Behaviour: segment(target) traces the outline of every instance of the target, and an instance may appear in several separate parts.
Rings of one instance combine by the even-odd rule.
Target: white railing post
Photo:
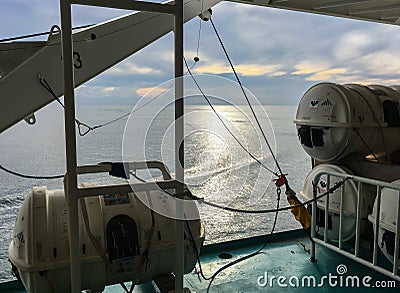
[[[343,239],[342,235],[343,223],[344,202],[344,198],[346,183],[345,181],[341,188],[341,193],[340,200],[341,206],[340,204],[339,221],[339,242],[339,249],[343,248],[342,247]]]
[[[380,223],[379,222],[380,218],[381,198],[381,190],[382,190],[381,186],[377,186],[376,208],[375,222],[373,223],[375,224],[374,235],[373,255],[373,265],[377,265],[377,259],[379,247],[378,240],[378,236]]]
[[[355,256],[358,257],[359,255],[360,235],[360,231],[361,211],[361,197],[363,186],[364,185],[360,182],[358,182],[357,195],[357,204],[356,221],[355,248]]]
[[[328,240],[329,214],[329,204],[330,194],[328,193],[325,198],[325,204],[324,223],[325,227],[324,232],[324,241],[327,242]],[[331,177],[328,173],[327,175],[326,190],[327,192],[330,188],[330,179]]]
[[[183,292],[184,257],[184,201],[183,196],[184,190],[183,186],[184,180],[184,102],[183,98],[184,94],[183,75],[183,20],[184,22],[183,13],[183,0],[175,0],[176,9],[174,19],[174,30],[175,36],[174,40],[175,68],[175,172],[176,180],[181,183],[177,189],[176,212],[176,247],[175,280],[175,292],[179,293]]]
[[[317,186],[319,179],[319,177],[317,177],[312,181],[313,189],[312,187],[313,193],[312,211],[311,232],[311,241],[312,239],[311,246],[311,258],[310,256],[311,261],[315,262],[316,260],[316,245],[314,239],[315,239],[316,219],[317,205],[316,201],[317,193]]]
[[[398,191],[397,194],[397,209],[396,220],[395,239],[394,259],[393,266],[393,274],[396,275],[397,275],[398,271],[398,264],[399,266],[398,257],[400,249],[399,245],[400,227],[400,191]]]
[[[71,290],[74,293],[81,292],[81,269],[79,243],[79,223],[77,189],[77,163],[76,140],[75,115],[74,80],[73,54],[72,35],[71,10],[71,4],[69,0],[60,0],[61,21],[62,41],[62,53],[64,81],[65,127],[66,159],[67,172],[64,183],[68,215],[69,241],[70,249]]]

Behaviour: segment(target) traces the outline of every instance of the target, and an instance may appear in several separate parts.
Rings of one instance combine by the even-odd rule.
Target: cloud
[[[328,62],[322,61],[301,61],[294,66],[294,67],[296,71],[295,71],[290,74],[297,75],[305,75],[314,74],[328,69],[330,65],[326,63]]]
[[[141,66],[136,64],[129,60],[125,62],[123,62],[115,66],[108,71],[110,74],[127,75],[138,74],[143,75],[160,74],[161,72],[160,70],[147,66]]]
[[[340,76],[346,73],[347,71],[347,69],[343,68],[334,68],[332,69],[320,71],[306,78],[306,80],[313,81],[319,81],[336,80],[338,76]]]
[[[76,93],[77,97],[90,98],[98,99],[99,98],[108,98],[123,97],[132,96],[132,92],[134,92],[133,88],[124,86],[123,87],[115,86],[103,86],[88,84],[84,84],[86,85],[82,85],[77,88]]]
[[[115,92],[116,88],[114,87],[95,86],[91,85],[82,85],[77,88],[76,92],[79,97],[99,97],[108,96]]]
[[[156,87],[144,87],[142,88],[138,88],[136,91],[137,95],[141,96],[141,97],[145,96],[150,97],[154,97],[162,94],[167,92],[167,91],[171,89],[172,88]]]
[[[235,65],[235,69],[238,74],[245,76],[252,76],[271,75],[276,76],[276,74],[280,75],[284,72],[279,71],[283,65],[278,64],[270,65],[248,64],[238,64],[240,65]],[[217,74],[232,73],[232,70],[230,66],[225,65],[221,63],[213,63],[213,64],[196,67],[194,71],[199,74],[207,73],[212,74]]]
[[[115,91],[115,87],[107,87],[101,90],[103,91],[101,92],[106,93],[110,93]]]
[[[312,81],[329,81],[327,80],[334,81],[339,77],[349,72],[347,68],[335,67],[331,68],[331,65],[327,62],[323,61],[315,62],[307,61],[303,61],[295,65],[296,70],[290,74],[295,75],[305,75],[305,80]]]
[[[361,57],[367,54],[372,49],[371,47],[374,43],[372,34],[366,31],[354,30],[344,34],[340,39],[334,51],[334,55],[337,60],[344,61],[356,59]]]
[[[385,85],[396,85],[400,84],[398,79],[388,78],[381,77],[381,78],[366,77],[359,75],[345,75],[341,76],[337,76],[335,82],[346,84],[352,83],[366,85],[376,84]]]
[[[272,77],[277,77],[282,76],[288,74],[288,72],[282,71],[277,71],[268,75]]]
[[[400,57],[397,52],[383,51],[379,51],[375,52],[372,52],[366,55],[359,59],[358,67],[364,68],[366,72],[372,72],[377,75],[397,75],[400,71]]]

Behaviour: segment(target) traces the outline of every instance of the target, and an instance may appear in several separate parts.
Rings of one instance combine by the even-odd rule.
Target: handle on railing
[[[78,174],[99,173],[104,172],[108,172],[112,176],[129,179],[129,171],[132,171],[148,169],[157,169],[161,171],[164,180],[170,180],[171,178],[170,172],[163,162],[154,160],[150,161],[128,162],[103,162],[99,164],[95,165],[91,165],[79,166],[77,170]]]

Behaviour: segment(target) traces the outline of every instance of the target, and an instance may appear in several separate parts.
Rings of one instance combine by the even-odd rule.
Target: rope
[[[269,142],[264,132],[252,106],[250,102],[242,84],[236,71],[227,51],[217,30],[212,19],[210,17],[210,21],[217,37],[223,50],[232,70],[239,85],[245,98],[250,109],[259,128],[268,147],[271,154],[280,173],[280,175],[284,175],[282,170],[271,147]]]
[[[207,288],[207,293],[208,293],[213,281],[219,273],[228,268],[238,263],[254,256],[261,252],[265,247],[268,243],[274,231],[276,226],[278,213],[280,210],[279,206],[280,202],[280,197],[281,191],[279,187],[277,190],[278,201],[277,199],[277,207],[273,210],[275,213],[274,222],[269,236],[260,249],[254,252],[238,259],[231,262],[218,269],[211,277],[206,277],[203,272],[200,259],[200,254],[198,249],[192,232],[188,222],[185,218],[185,223],[192,243],[194,246],[197,260],[199,264],[200,273],[204,280],[210,280],[209,284]],[[131,172],[129,173],[141,182],[146,182],[145,180],[139,177],[135,173]],[[164,191],[165,193],[175,198],[175,195],[165,190]],[[190,191],[187,195],[192,198]],[[292,208],[294,207],[289,207]]]
[[[15,37],[13,37],[2,39],[1,38],[0,43],[5,42],[12,41],[29,38],[46,35],[48,35],[52,32],[50,31],[46,32],[44,32],[31,34],[23,35]],[[93,24],[89,25],[85,25],[72,28],[72,30],[80,29],[89,27],[95,25]]]
[[[200,42],[201,36],[202,24],[203,20],[200,19],[199,22],[199,27],[198,34],[197,45],[196,54],[195,58],[197,57],[198,59],[199,52]],[[196,60],[196,59],[193,60],[197,61]],[[204,1],[203,2],[204,4]]]
[[[238,263],[255,256],[259,254],[266,246],[269,242],[274,232],[276,226],[278,213],[279,211],[280,195],[278,194],[277,206],[273,224],[270,234],[268,234],[267,238],[263,245],[256,251],[252,253],[235,260],[230,263],[227,264],[220,268],[212,275],[211,279],[207,288],[207,293],[208,293],[212,284],[212,283],[218,274],[224,270]]]
[[[97,35],[96,40],[112,35],[124,30],[129,29],[135,26],[138,26],[142,24],[157,18],[162,15],[162,13],[158,13],[148,19],[143,20],[135,23],[126,27],[123,27],[117,30],[112,31],[104,34],[105,35]],[[38,48],[54,46],[59,46],[60,44],[58,41],[57,43],[47,44],[43,46],[42,45],[34,46]],[[1,51],[9,51],[25,49],[29,48],[33,48],[35,47],[30,47],[22,48],[24,47],[21,47],[17,48],[4,50],[0,50]],[[78,41],[74,42],[75,44],[85,42],[87,41],[83,39],[83,40]],[[5,39],[1,41],[8,40],[6,39]],[[8,39],[12,39],[14,38],[10,38]],[[87,25],[90,26],[92,25]]]
[[[200,274],[204,280],[210,280],[209,284],[207,288],[207,293],[208,293],[213,282],[217,275],[226,269],[240,262],[255,256],[261,252],[266,246],[269,242],[274,231],[276,226],[278,213],[281,211],[299,207],[310,203],[316,201],[322,197],[327,195],[335,190],[345,183],[348,178],[346,178],[341,181],[336,183],[333,187],[324,193],[308,201],[298,205],[281,208],[279,208],[280,196],[280,188],[277,189],[277,193],[278,197],[276,209],[271,210],[267,210],[264,212],[275,212],[274,222],[271,231],[263,245],[259,249],[254,252],[247,255],[231,262],[218,269],[214,274],[209,277],[206,277],[203,272],[200,259],[199,252],[196,245],[194,238],[187,220],[185,221],[190,237],[195,248],[196,253],[197,261],[199,265]],[[247,211],[239,210],[242,212],[251,212]],[[235,209],[234,211],[239,211]]]
[[[53,97],[65,110],[65,106],[57,96],[45,78],[40,77],[39,80],[41,84]],[[78,127],[79,134],[80,136],[84,136],[88,133],[93,130],[93,127],[92,127],[87,124],[80,121],[79,119],[75,118],[75,121]]]
[[[311,203],[318,200],[323,197],[333,192],[337,189],[342,185],[349,179],[347,178],[346,178],[341,181],[337,182],[333,187],[324,193],[314,198],[297,205],[289,206],[276,209],[253,210],[248,210],[233,208],[225,206],[220,205],[215,203],[209,202],[203,199],[193,195],[188,196],[192,199],[213,207],[232,212],[251,214],[258,214],[278,212],[293,209],[310,204]]]
[[[158,98],[170,89],[171,89],[173,85],[169,86],[169,87],[159,94],[142,105],[118,117],[104,123],[93,126],[89,126],[88,124],[84,123],[77,119],[75,119],[76,124],[78,125],[78,129],[80,136],[84,136],[91,131],[100,128],[110,125],[118,121],[143,108]],[[33,179],[59,179],[64,177],[64,175],[55,175],[47,176],[29,175],[23,174],[6,168],[0,165],[0,169],[8,173],[22,178]],[[50,85],[45,78],[41,77],[39,80],[41,84],[53,97],[64,109],[65,107],[61,100],[57,96],[52,89]],[[189,69],[193,69],[199,60],[200,59],[195,59],[193,64]],[[86,127],[86,130],[83,129],[82,126]]]
[[[44,176],[32,175],[28,175],[16,172],[6,168],[4,166],[0,165],[0,169],[8,173],[22,178],[31,179],[59,179],[64,178],[65,175],[60,175]]]
[[[277,191],[278,198],[277,202],[277,206],[275,210],[275,215],[273,225],[271,231],[266,240],[260,248],[254,252],[244,256],[229,263],[220,268],[216,271],[209,277],[205,276],[201,265],[200,254],[195,241],[194,237],[187,220],[185,222],[191,241],[195,248],[196,255],[197,261],[199,265],[200,274],[204,280],[208,280],[210,281],[207,288],[207,293],[209,292],[212,283],[219,273],[232,266],[240,262],[255,256],[261,252],[266,246],[269,243],[270,239],[274,232],[276,226],[279,209],[280,199],[280,188]]]
[[[107,126],[112,124],[118,121],[123,119],[131,114],[132,110],[131,112],[128,112],[116,118],[111,120],[104,123],[93,126],[91,130],[93,130]]]
[[[84,136],[89,133],[89,132],[112,124],[127,117],[132,113],[137,111],[146,106],[170,89],[173,86],[171,86],[158,95],[148,101],[139,107],[118,117],[98,125],[91,126],[87,124],[80,121],[79,119],[75,118],[75,121],[78,127],[78,129],[80,136]],[[57,96],[54,92],[49,84],[46,79],[41,77],[40,82],[42,85],[53,97],[64,109],[66,107],[65,106]],[[86,128],[82,128],[82,127],[82,126]]]
[[[362,98],[367,105],[372,115],[375,122],[378,126],[378,127],[382,141],[382,142],[388,161],[391,162],[390,156],[388,152],[387,151],[387,146],[384,137],[382,126],[376,114],[376,112],[370,102],[368,98],[367,98],[360,92],[354,88],[345,88],[354,92],[360,97]],[[360,134],[356,131],[357,134],[361,140],[367,148],[377,161],[379,164],[379,159],[377,158],[373,152],[362,138]],[[375,94],[370,87],[366,86],[361,86],[370,92],[374,97],[376,101],[377,101],[379,105],[381,102],[377,96]]]
[[[185,58],[184,57],[184,62],[188,72],[191,77],[196,85],[196,86],[204,98],[224,127],[232,137],[245,152],[253,159],[263,167],[274,175],[278,177],[280,176],[274,171],[268,167],[264,164],[258,159],[248,150],[246,148],[240,141],[233,133],[226,124],[216,110],[200,86],[198,82],[194,76],[193,75],[189,67]]]
[[[367,104],[378,127],[380,134],[382,142],[386,155],[388,162],[391,163],[391,159],[389,154],[382,127],[382,125],[379,120],[377,116],[377,114],[375,110],[368,99],[363,95],[357,91],[356,91],[363,99]],[[371,92],[378,104],[382,104],[379,98],[373,91],[370,87],[366,86],[363,86],[370,92]],[[371,150],[371,152],[375,158],[379,162],[374,153]]]
[[[112,264],[109,260],[106,253],[99,242],[98,242],[96,238],[93,234],[90,227],[90,222],[86,205],[85,200],[84,198],[80,198],[80,201],[83,219],[84,221],[84,225],[87,232],[90,240],[94,247],[96,251],[102,259],[106,266],[108,270],[114,272],[113,269]]]
[[[140,106],[122,115],[103,123],[92,126],[83,122],[76,118],[75,117],[75,121],[78,127],[79,135],[84,136],[91,131],[110,125],[123,119],[127,117],[131,114],[140,110],[148,105],[168,91],[175,85],[173,84],[160,93]],[[64,109],[65,107],[61,100],[57,96],[45,78],[41,77],[39,80],[41,84],[53,97]],[[198,56],[196,56],[193,64],[190,69],[193,69],[199,60]]]
[[[367,149],[373,156],[377,161],[379,164],[379,160],[378,158],[373,151],[369,146],[368,144],[363,138],[359,132],[356,128],[353,129],[354,131],[358,136],[364,145]]]

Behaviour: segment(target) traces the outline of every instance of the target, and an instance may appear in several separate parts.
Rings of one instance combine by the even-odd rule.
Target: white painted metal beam
[[[94,26],[80,30],[73,34],[74,52],[75,57],[74,80],[76,87],[91,79],[150,44],[164,35],[172,31],[174,27],[173,15],[147,12],[135,12]],[[47,80],[58,97],[64,95],[63,82],[63,74],[61,52],[60,35],[55,34],[45,45],[41,44],[37,51],[32,51],[32,46],[26,46],[31,54],[26,55],[24,60],[20,60],[19,54],[17,67],[2,66],[0,57],[0,71],[2,71],[0,79],[0,133],[46,105],[55,100],[43,87],[39,81],[39,75]],[[195,17],[204,11],[218,3],[222,0],[185,0],[185,22]],[[14,52],[21,52],[21,42],[11,44],[0,44],[0,49],[4,55],[7,51],[7,59],[12,58]],[[156,4],[164,6],[174,7],[168,4]],[[93,2],[87,0],[82,1]]]
[[[137,11],[144,11],[161,13],[174,14],[175,12],[175,6],[166,4],[147,2],[143,1],[131,0],[133,1],[117,0],[72,0],[71,2],[74,4],[111,8],[123,9]]]

